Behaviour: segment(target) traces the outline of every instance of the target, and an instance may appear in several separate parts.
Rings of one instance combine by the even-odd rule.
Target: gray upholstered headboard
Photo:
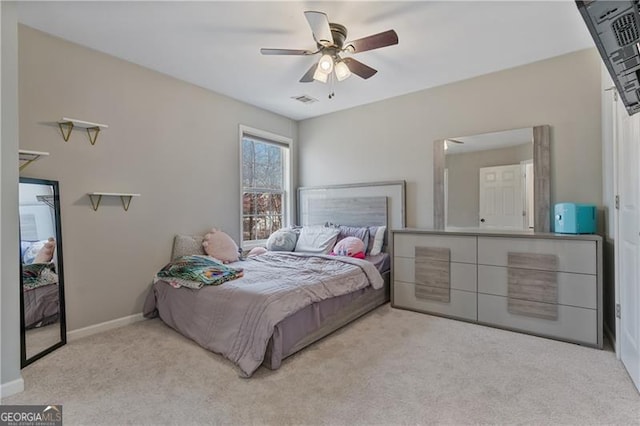
[[[386,225],[388,229],[405,228],[405,181],[369,183],[325,186],[319,187],[302,187],[298,189],[298,225],[318,225],[330,222],[344,225],[365,226],[377,226]]]

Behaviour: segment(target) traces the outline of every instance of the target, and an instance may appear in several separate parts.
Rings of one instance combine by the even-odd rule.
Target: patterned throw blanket
[[[154,278],[154,283],[160,280],[167,282],[174,287],[178,288],[183,286],[198,289],[206,285],[211,285],[216,286],[228,281],[242,277],[243,273],[242,269],[231,268],[208,256],[193,255],[179,257],[166,265],[158,272]]]
[[[33,263],[31,264],[22,264],[22,281],[24,290],[30,290],[47,285],[58,283],[58,277],[55,271],[55,265],[52,263]]]

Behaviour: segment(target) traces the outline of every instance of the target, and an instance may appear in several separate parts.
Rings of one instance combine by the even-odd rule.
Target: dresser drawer
[[[450,285],[452,289],[463,290],[474,292],[478,291],[477,290],[476,282],[477,278],[477,268],[475,264],[450,262]],[[394,272],[394,279],[400,281],[408,283],[415,283],[415,264],[413,258],[395,257],[393,270]]]
[[[559,304],[593,309],[597,309],[597,276],[592,275],[557,272],[557,303]],[[487,294],[508,297],[508,268],[496,266],[478,265],[478,292]]]
[[[523,238],[478,237],[478,264],[501,266],[508,266],[508,252],[516,253],[539,254],[553,255],[557,256],[557,270],[563,272],[570,272],[597,275],[596,241],[553,239]]]
[[[554,320],[549,320],[513,314],[509,312],[506,297],[484,294],[478,294],[478,322],[515,330],[528,332],[550,337],[554,337],[579,343],[585,343],[594,346],[598,346],[598,316],[596,310],[562,305],[558,305],[558,317]]]
[[[472,263],[476,263],[476,237],[460,236],[445,236],[422,234],[410,234],[394,233],[394,256],[398,257],[415,258],[415,247],[423,247],[446,248],[450,249],[450,260],[453,262]]]
[[[451,289],[450,292],[450,302],[447,303],[418,298],[415,295],[415,284],[401,282],[396,280],[393,284],[393,306],[399,308],[405,308],[427,313],[431,313],[443,315],[475,321],[477,320],[477,310],[476,293]]]

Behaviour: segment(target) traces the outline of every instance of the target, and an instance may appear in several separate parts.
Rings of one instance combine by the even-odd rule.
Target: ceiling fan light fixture
[[[317,66],[313,76],[313,79],[320,82],[325,83],[327,82],[329,74],[322,71],[320,67],[321,66]]]
[[[398,44],[398,35],[393,29],[346,42],[348,32],[345,26],[334,22],[330,22],[326,14],[318,11],[305,11],[304,13],[312,33],[316,46],[315,50],[263,48],[259,51],[264,55],[291,55],[306,56],[320,54],[320,60],[312,65],[298,82],[303,83],[309,83],[313,81],[327,82],[334,83],[332,72],[336,71],[335,80],[341,81],[353,74],[365,80],[369,79],[376,74],[377,70],[351,57],[343,59],[339,55],[344,52],[353,54],[377,49]]]
[[[330,55],[326,54],[324,54],[320,59],[319,63],[318,64],[318,69],[322,71],[324,73],[328,75],[332,72],[334,67],[334,63],[333,59]]]
[[[351,72],[347,65],[347,64],[342,61],[341,61],[335,64],[335,71],[338,81],[342,81],[346,79],[351,76]]]

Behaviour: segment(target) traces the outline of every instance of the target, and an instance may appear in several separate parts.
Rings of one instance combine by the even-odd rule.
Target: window
[[[286,138],[249,128],[241,127],[241,206],[242,212],[241,223],[242,247],[247,248],[264,243],[271,233],[290,224],[290,164],[289,153],[291,141]]]

